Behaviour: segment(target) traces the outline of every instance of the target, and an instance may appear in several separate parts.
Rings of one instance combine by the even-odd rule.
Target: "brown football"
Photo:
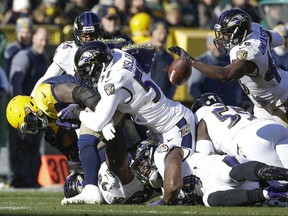
[[[180,58],[175,59],[171,64],[168,71],[168,76],[171,83],[176,86],[180,86],[185,84],[188,80],[191,75],[192,71],[192,67],[190,64],[186,59],[179,57]]]

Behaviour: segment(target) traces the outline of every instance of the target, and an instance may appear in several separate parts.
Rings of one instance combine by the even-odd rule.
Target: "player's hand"
[[[83,110],[78,104],[71,104],[69,105],[65,108],[61,110],[58,114],[58,117],[61,119],[79,119],[80,112]]]
[[[194,63],[195,59],[190,55],[182,48],[178,46],[171,46],[173,47],[169,47],[168,50],[173,53],[177,55],[182,58],[184,58],[189,61],[191,65]]]
[[[178,46],[171,46],[173,47],[169,47],[168,50],[173,53],[179,56],[180,57],[182,57],[183,53],[182,48],[181,48]]]
[[[104,137],[107,141],[112,140],[114,137],[115,139],[115,134],[114,134],[116,131],[114,127],[114,123],[115,122],[111,121],[102,129],[102,133]]]
[[[56,125],[67,130],[74,130],[80,128],[80,122],[75,121],[71,122],[73,121],[65,121],[65,119],[63,120],[58,118],[55,122]]]

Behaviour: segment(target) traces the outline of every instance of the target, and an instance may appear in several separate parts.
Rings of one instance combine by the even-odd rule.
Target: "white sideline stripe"
[[[156,211],[150,210],[152,211],[145,211],[145,215],[160,215],[158,214],[165,215],[171,215],[171,213],[169,212],[162,212]],[[126,211],[125,210],[121,211],[122,210],[117,210],[117,213],[126,213],[127,211],[127,215],[130,214],[135,215],[139,214],[140,215],[144,215],[139,213],[139,211],[134,211],[130,209]],[[68,211],[77,212],[93,212],[96,210],[94,209],[71,209]],[[104,215],[108,213],[112,213],[116,211],[114,210],[104,209],[106,210],[97,210],[97,213],[102,214]],[[190,215],[197,215],[200,213],[198,212],[187,211],[185,212],[181,212],[181,215],[185,214]]]
[[[15,210],[28,209],[28,207],[14,207],[10,206],[8,207],[0,207],[0,210]]]

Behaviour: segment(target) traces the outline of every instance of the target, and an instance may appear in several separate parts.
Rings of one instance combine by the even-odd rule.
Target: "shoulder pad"
[[[153,44],[149,43],[144,43],[146,44],[129,44],[123,47],[122,46],[122,50],[126,52],[132,49],[144,49],[151,50],[155,50],[155,46]]]
[[[233,47],[230,53],[230,56],[231,60],[237,59],[242,60],[246,60],[248,61],[255,58],[256,55],[259,55],[260,52],[258,48],[258,44],[254,41],[249,40],[249,41],[244,42],[237,46]]]
[[[60,59],[64,60],[68,55],[71,55],[71,50],[73,53],[73,58],[74,56],[74,55],[78,48],[74,41],[66,41],[62,43],[57,47],[57,48],[54,54],[53,61],[59,62],[56,60]],[[74,61],[74,58],[73,59]]]
[[[120,49],[127,44],[127,41],[123,38],[117,38],[113,39],[98,39],[98,40],[103,42],[107,44],[110,49],[114,49],[115,48]]]

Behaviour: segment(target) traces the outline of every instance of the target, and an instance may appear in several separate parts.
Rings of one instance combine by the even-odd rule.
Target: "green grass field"
[[[150,215],[160,216],[163,215],[171,215],[175,216],[184,215],[222,215],[220,216],[229,215],[257,215],[261,216],[268,215],[266,216],[279,215],[288,215],[288,208],[280,207],[239,207],[235,208],[229,207],[219,207],[215,208],[199,206],[159,206],[153,207],[145,205],[75,205],[63,206],[59,203],[63,197],[63,193],[60,189],[54,190],[15,190],[11,189],[9,190],[0,190],[0,215],[6,216],[11,215],[31,215],[40,216],[44,215],[63,216],[70,215],[68,216],[79,215],[87,216],[100,215],[108,216],[121,215],[130,216],[135,215],[139,216]]]

